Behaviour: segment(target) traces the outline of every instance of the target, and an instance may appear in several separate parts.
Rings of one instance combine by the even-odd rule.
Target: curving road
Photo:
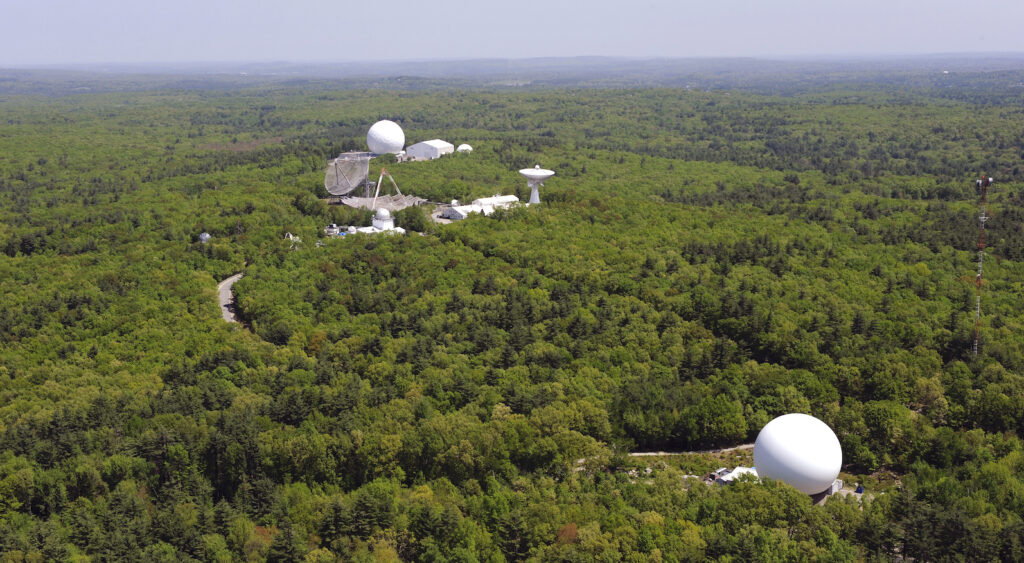
[[[635,452],[628,453],[628,457],[650,457],[673,456],[697,454],[718,454],[741,450],[748,450],[753,449],[754,444],[743,444],[731,447],[706,450],[700,450],[676,452],[655,451]],[[581,471],[588,458],[581,458],[576,460],[575,465],[575,471]]]
[[[692,451],[676,452],[652,451],[653,452],[635,452],[628,454],[631,457],[664,456],[670,456],[694,454],[709,454],[726,453],[739,450],[753,449],[754,444],[743,444],[737,446],[718,449]]]
[[[245,273],[238,273],[222,281],[218,285],[218,297],[222,312],[223,319],[228,322],[239,322],[236,316],[234,308],[234,300],[232,292],[232,288],[233,284],[243,277]]]

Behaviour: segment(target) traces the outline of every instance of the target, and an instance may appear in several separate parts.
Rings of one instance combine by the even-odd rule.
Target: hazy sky
[[[0,66],[68,63],[250,61],[342,61],[598,55],[671,57],[912,54],[966,52],[1024,52],[1024,0],[636,0],[597,0],[570,2],[555,0],[515,0],[499,2],[453,0],[408,2],[404,0],[381,2],[335,0],[251,1],[225,0],[0,0]]]

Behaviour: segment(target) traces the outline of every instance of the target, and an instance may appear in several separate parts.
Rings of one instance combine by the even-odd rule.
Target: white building
[[[470,205],[460,205],[454,199],[451,206],[443,209],[440,216],[443,218],[453,220],[462,220],[467,218],[470,213],[480,213],[486,216],[492,214],[495,209],[506,208],[518,204],[519,200],[517,196],[513,195],[506,195],[502,196],[496,195],[491,197],[475,199]]]
[[[413,160],[432,160],[444,155],[453,153],[455,149],[451,143],[438,139],[434,139],[414,144],[406,148],[406,158]]]
[[[404,234],[405,230],[400,227],[395,227],[393,218],[389,210],[385,208],[378,209],[372,221],[372,226],[355,228],[355,232],[369,234],[373,234],[386,232],[391,233]],[[354,231],[351,226],[349,232]]]
[[[738,466],[731,470],[724,467],[718,469],[708,475],[705,481],[709,483],[716,483],[720,485],[729,485],[735,482],[744,475],[750,475],[756,480],[760,481],[761,477],[756,467]],[[812,501],[816,503],[824,500],[824,498],[841,491],[844,485],[843,479],[835,479],[826,489],[818,493],[811,494]]]
[[[741,476],[744,475],[752,475],[755,479],[759,477],[756,468],[742,466],[738,466],[731,471],[725,471],[723,468],[716,472],[717,478],[717,482],[721,484],[730,484]]]
[[[389,210],[385,208],[381,208],[377,212],[372,220],[372,225],[374,228],[382,231],[387,230],[393,230],[395,229],[393,216],[392,218]]]
[[[329,237],[333,236],[342,237],[359,233],[368,234],[386,233],[403,234],[407,231],[400,227],[395,227],[394,220],[389,210],[385,208],[379,208],[372,220],[372,226],[360,227],[353,226],[343,227],[332,223],[324,229],[325,235]]]

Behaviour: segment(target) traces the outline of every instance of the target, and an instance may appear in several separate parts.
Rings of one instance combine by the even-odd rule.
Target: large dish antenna
[[[368,175],[369,161],[373,154],[368,152],[346,152],[329,162],[326,170],[324,183],[326,191],[330,194],[336,196],[348,195],[358,187],[365,185]]]
[[[555,174],[552,170],[542,169],[537,165],[533,168],[522,169],[518,172],[527,179],[528,185],[531,189],[531,195],[528,204],[540,204],[539,190],[539,186],[547,179]]]

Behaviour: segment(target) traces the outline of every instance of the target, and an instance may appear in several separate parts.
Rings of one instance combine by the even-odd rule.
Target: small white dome
[[[379,208],[381,209],[378,209],[376,214],[376,218],[381,219],[386,219],[391,217],[390,211],[388,209],[384,208]]]
[[[405,137],[404,132],[398,124],[389,120],[382,120],[373,124],[367,134],[367,144],[371,152],[377,154],[396,154],[402,151],[405,141]]]
[[[810,496],[826,490],[837,478],[842,465],[842,451],[837,436],[828,425],[816,418],[806,414],[794,413],[778,417],[764,426],[757,437],[754,448],[754,465],[759,476],[783,481]]]
[[[456,149],[457,152],[471,152],[474,150],[473,149],[470,145],[466,144],[460,144]]]

